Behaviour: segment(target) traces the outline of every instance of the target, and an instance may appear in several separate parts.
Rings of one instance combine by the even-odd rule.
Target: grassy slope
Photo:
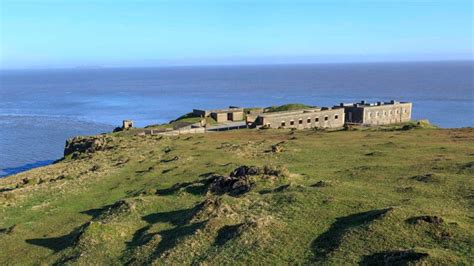
[[[272,112],[289,111],[298,110],[302,109],[313,108],[313,106],[297,103],[292,103],[294,104],[288,104],[277,106],[272,106],[265,109],[265,112]]]
[[[197,116],[193,113],[191,113],[193,112],[186,114],[176,119],[171,121],[168,123],[156,125],[150,125],[145,128],[155,129],[158,129],[173,128],[185,125],[189,125],[197,123],[201,123],[200,122],[202,118]],[[206,117],[206,121],[208,125],[213,125],[218,123],[211,117]]]
[[[108,136],[111,149],[91,154],[75,160],[68,159],[59,163],[0,180],[0,264],[21,264],[62,262],[97,263],[197,263],[225,264],[232,263],[253,264],[372,262],[390,251],[409,250],[429,254],[423,259],[430,263],[469,263],[473,261],[472,253],[474,225],[472,221],[474,182],[472,178],[474,161],[474,130],[417,129],[406,131],[346,131],[323,133],[314,131],[246,130],[167,138],[155,136],[133,137],[118,133]],[[200,180],[213,173],[226,175],[240,165],[269,165],[286,167],[291,174],[280,178],[260,178],[251,191],[239,197],[207,194],[206,185],[198,182],[172,187],[178,183]],[[444,218],[442,224],[410,223],[406,221],[421,215],[435,215]],[[271,153],[271,146],[282,142],[283,152]],[[314,185],[323,179],[322,186]],[[126,200],[109,207],[121,199]]]

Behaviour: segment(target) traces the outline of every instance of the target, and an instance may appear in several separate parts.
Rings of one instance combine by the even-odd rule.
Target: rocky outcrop
[[[67,140],[64,151],[64,156],[67,156],[76,152],[81,153],[93,153],[97,151],[101,151],[106,149],[107,145],[107,137],[103,135],[99,135],[95,136],[90,136],[86,137],[80,136],[74,137]]]
[[[212,193],[219,194],[217,195],[228,193],[231,195],[235,196],[246,193],[251,190],[251,189],[255,183],[253,179],[248,176],[229,177],[227,176],[217,176],[214,181],[210,184],[209,189]]]
[[[240,166],[232,171],[230,175],[232,177],[239,177],[255,175],[261,174],[263,172],[259,167],[253,166]]]
[[[284,168],[279,167],[265,166],[263,168],[254,166],[245,166],[245,165],[236,168],[231,172],[229,176],[215,176],[210,178],[209,191],[212,193],[220,195],[223,194],[228,193],[229,195],[236,196],[249,192],[254,186],[258,178],[263,178],[272,179],[281,178],[285,177],[289,175],[288,171]]]
[[[263,172],[261,168],[253,166],[240,166],[232,171],[229,176],[216,176],[212,178],[212,181],[209,186],[209,191],[216,194],[221,194],[228,193],[231,195],[235,196],[249,192],[255,183],[255,180],[251,176],[262,174]]]

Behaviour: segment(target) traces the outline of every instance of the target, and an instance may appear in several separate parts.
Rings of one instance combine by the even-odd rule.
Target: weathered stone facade
[[[312,128],[338,128],[344,126],[344,108],[313,108],[311,109],[306,109],[302,110],[264,113],[260,114],[255,122],[256,126],[261,126],[269,128],[293,128],[297,129]]]
[[[337,107],[344,108],[345,112],[345,119],[346,123],[351,124],[374,125],[382,125],[406,122],[411,121],[412,103],[408,102],[398,102],[393,100],[389,102],[366,103],[365,101],[358,103],[346,104],[342,103]]]
[[[193,109],[193,113],[198,116],[205,117],[212,117],[216,122],[221,123],[229,121],[240,121],[244,119],[244,112],[243,108],[233,107],[227,109],[211,110],[205,110]]]

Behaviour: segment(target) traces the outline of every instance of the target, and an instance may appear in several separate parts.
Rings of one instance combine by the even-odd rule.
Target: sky
[[[398,61],[454,60],[473,60],[473,4],[471,0],[322,0],[305,1],[291,0],[286,1],[276,0],[245,1],[229,0],[157,1],[91,0],[0,0],[0,69],[31,68],[95,67],[128,67],[174,65],[249,64]]]

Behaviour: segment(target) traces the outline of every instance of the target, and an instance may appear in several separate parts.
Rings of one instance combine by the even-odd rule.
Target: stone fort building
[[[392,100],[393,101],[388,102],[366,103],[364,100],[359,103],[352,103],[348,104],[342,103],[334,108],[344,108],[345,116],[345,122],[349,124],[376,125],[382,125],[406,122],[411,121],[412,103],[408,102],[400,102]]]
[[[317,108],[308,108],[297,110],[273,112],[267,112],[262,108],[248,108],[245,112],[243,108],[231,106],[227,109],[207,110],[194,109],[193,112],[196,116],[204,117],[212,117],[217,123],[236,122],[243,122],[244,118],[247,126],[270,128],[292,128],[296,129],[315,128],[338,128],[342,127],[346,124],[373,125],[384,125],[411,121],[412,103],[408,102],[399,102],[393,100],[389,102],[366,103],[364,100],[358,103],[342,103],[338,106]]]
[[[306,109],[291,111],[273,112],[263,113],[259,114],[255,122],[256,127],[260,126],[268,128],[293,128],[297,129],[312,128],[336,128],[344,126],[344,108],[309,108],[311,109]]]

